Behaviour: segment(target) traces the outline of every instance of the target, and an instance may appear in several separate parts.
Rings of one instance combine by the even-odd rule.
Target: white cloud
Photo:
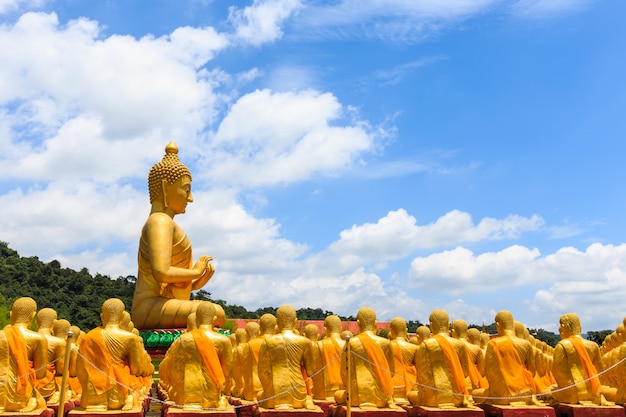
[[[358,121],[344,127],[333,125],[345,116],[345,111],[334,95],[310,90],[297,92],[273,93],[268,90],[258,90],[240,98],[223,119],[213,140],[213,147],[207,156],[209,175],[216,183],[250,186],[258,186],[290,183],[305,180],[317,173],[333,175],[349,167],[358,156],[373,149],[375,138],[365,123]]]
[[[233,6],[229,9],[229,20],[235,29],[233,39],[242,43],[258,46],[262,44],[272,42],[282,37],[283,33],[280,25],[288,18],[295,13],[301,8],[301,4],[299,0],[254,0],[252,6],[248,6],[242,9],[238,9]]]
[[[19,10],[20,8],[27,9],[31,9],[40,7],[44,5],[48,0],[0,0],[0,15],[6,13]]]

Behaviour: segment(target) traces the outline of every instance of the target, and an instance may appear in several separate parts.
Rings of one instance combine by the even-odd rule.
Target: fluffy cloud
[[[229,20],[236,30],[232,36],[235,41],[258,46],[264,43],[275,41],[281,37],[283,33],[281,27],[281,23],[301,8],[301,4],[299,0],[254,0],[253,5],[240,9],[235,8],[234,6],[229,9]]]
[[[361,154],[374,148],[374,136],[363,122],[353,122],[344,127],[333,125],[345,116],[345,109],[332,94],[309,90],[296,92],[274,93],[268,90],[258,90],[242,97],[236,102],[222,121],[212,142],[213,146],[207,158],[207,170],[212,180],[224,184],[258,186],[297,182],[310,178],[314,173],[334,174],[346,168]]]

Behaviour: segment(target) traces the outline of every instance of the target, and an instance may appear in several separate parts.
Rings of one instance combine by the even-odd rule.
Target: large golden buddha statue
[[[177,146],[171,141],[166,148],[166,153],[161,162],[154,165],[148,174],[148,180],[151,208],[150,214],[142,230],[138,253],[138,275],[132,305],[132,319],[135,326],[139,329],[185,327],[188,315],[197,308],[199,301],[190,299],[191,291],[200,289],[208,282],[214,272],[210,256],[203,255],[193,264],[191,243],[183,230],[174,220],[174,216],[185,212],[187,204],[193,201],[191,190],[191,174],[187,167],[179,161]]]
[[[14,302],[10,314],[11,324],[4,328],[0,337],[0,357],[2,361],[0,368],[0,375],[2,375],[0,401],[5,403],[0,405],[6,412],[28,412],[45,409],[46,405],[45,401],[33,385],[36,380],[40,380],[46,377],[48,353],[46,337],[29,329],[36,315],[37,303],[30,297],[21,297]]]
[[[342,355],[342,378],[345,386],[350,386],[350,405],[362,408],[396,408],[393,397],[394,387],[391,375],[394,373],[395,368],[392,348],[389,340],[376,335],[376,312],[367,306],[359,310],[357,314],[357,324],[360,332],[355,336],[350,338],[349,344],[352,355],[348,369],[346,355]],[[340,390],[335,393],[335,398],[339,404],[346,402],[346,393]]]

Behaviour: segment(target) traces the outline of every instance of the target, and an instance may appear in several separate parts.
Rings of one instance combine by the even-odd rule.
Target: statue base
[[[68,415],[69,411],[73,410],[76,406],[75,402],[73,401],[69,401],[64,404],[64,416]],[[49,405],[47,406],[48,408],[53,410],[55,416],[59,415],[58,414],[59,405],[58,404],[56,405]]]
[[[239,398],[229,397],[229,403],[234,406],[236,411],[237,417],[252,417],[254,408],[256,408],[257,404],[256,402],[244,400]]]
[[[573,404],[557,404],[552,406],[555,410],[557,417],[625,417],[625,412],[624,407],[618,406],[600,406]]]
[[[313,410],[303,409],[287,409],[285,410],[269,409],[261,407],[254,407],[252,416],[255,417],[325,417],[325,415],[321,408],[317,407]]]
[[[313,401],[315,405],[319,407],[323,411],[325,416],[329,416],[329,411],[331,406],[337,404],[333,401],[319,400],[313,400]]]
[[[351,415],[355,417],[407,417],[408,414],[406,410],[401,408],[394,409],[390,408],[369,408],[365,409],[352,406],[351,409]],[[328,416],[331,417],[346,417],[347,407],[343,405],[331,405]]]
[[[128,411],[117,410],[97,411],[87,411],[83,409],[75,408],[67,413],[68,417],[101,417],[105,416],[118,417],[144,417],[144,410],[140,408]]]
[[[164,417],[208,417],[206,416],[215,417],[236,417],[236,413],[234,408],[230,407],[224,410],[186,410],[181,408],[175,407],[168,407],[164,413]]]
[[[14,411],[16,412],[2,411],[0,414],[4,417],[4,416],[15,417],[19,416],[22,417],[55,417],[56,415],[54,410],[48,407],[44,409],[34,410],[30,412],[24,412]]]
[[[485,417],[557,417],[554,408],[547,406],[530,406],[532,405],[522,406],[496,405],[487,404],[476,404],[484,411]]]
[[[444,408],[420,406],[416,407],[407,406],[403,409],[406,409],[408,413],[408,417],[484,417],[485,415],[484,411],[478,407],[456,408]]]

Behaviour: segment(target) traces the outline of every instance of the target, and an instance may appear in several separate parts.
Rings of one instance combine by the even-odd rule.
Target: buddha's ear
[[[161,190],[163,197],[163,201],[165,209],[166,208],[168,207],[167,195],[166,190],[167,184],[167,180],[163,179],[161,181]]]

